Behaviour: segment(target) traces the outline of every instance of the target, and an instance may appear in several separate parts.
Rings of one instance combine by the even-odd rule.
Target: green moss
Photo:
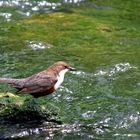
[[[46,102],[44,98],[35,99],[31,96],[26,96],[22,97],[14,95],[11,93],[0,93],[1,97],[0,98],[0,107],[1,105],[0,112],[0,118],[4,120],[8,120],[16,122],[32,121],[35,120],[43,120],[41,119],[48,121],[56,122],[60,122],[60,116],[58,115],[59,113],[59,108],[50,103]]]

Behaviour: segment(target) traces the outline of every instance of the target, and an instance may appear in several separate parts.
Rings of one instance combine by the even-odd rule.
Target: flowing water
[[[53,2],[44,0],[40,1],[18,0],[0,0],[0,77],[25,77],[44,69],[58,60],[63,60],[68,62],[73,66],[79,70],[72,72],[66,75],[65,80],[60,89],[54,94],[49,96],[54,97],[51,101],[54,105],[59,107],[65,123],[60,126],[52,127],[48,128],[46,122],[39,123],[37,122],[30,122],[26,124],[12,124],[8,122],[1,122],[0,127],[0,139],[20,138],[26,140],[36,139],[41,140],[56,139],[69,140],[73,139],[80,140],[100,139],[127,140],[140,140],[140,29],[139,25],[140,21],[139,16],[140,1],[132,2],[129,0],[126,3],[121,1],[116,2],[108,1],[103,2],[99,1],[69,0],[54,0]],[[1,86],[1,91],[13,91],[10,86]]]

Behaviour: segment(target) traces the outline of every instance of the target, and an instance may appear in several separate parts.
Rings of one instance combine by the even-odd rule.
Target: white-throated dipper
[[[67,63],[62,61],[58,61],[47,69],[31,76],[26,78],[19,79],[9,78],[0,78],[0,83],[6,83],[11,85],[17,89],[17,92],[21,93],[30,94],[36,98],[39,97],[47,95],[54,92],[56,90],[57,90],[62,83],[64,79],[65,73],[69,71],[75,71],[75,68],[70,67]]]

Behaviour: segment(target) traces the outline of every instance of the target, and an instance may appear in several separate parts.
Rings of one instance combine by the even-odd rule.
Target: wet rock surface
[[[15,95],[11,93],[0,93],[1,97],[0,98],[0,119],[4,121],[19,122],[23,123],[22,122],[40,120],[45,120],[49,122],[54,122],[59,123],[61,122],[59,116],[58,117],[59,112],[59,108],[56,108],[58,107],[52,105],[52,104],[47,102],[48,99],[46,98],[35,99],[31,96],[23,96],[25,97]]]

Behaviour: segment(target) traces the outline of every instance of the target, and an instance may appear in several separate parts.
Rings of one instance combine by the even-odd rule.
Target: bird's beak
[[[76,71],[76,68],[70,67],[69,66],[69,70],[72,71]]]

